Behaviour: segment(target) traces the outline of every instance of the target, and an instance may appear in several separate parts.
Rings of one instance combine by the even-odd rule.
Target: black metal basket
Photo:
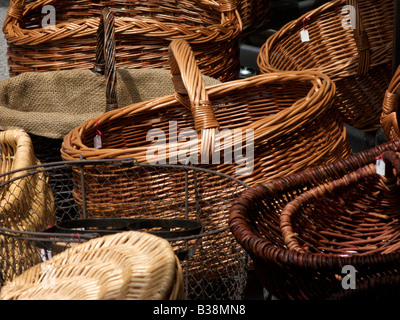
[[[160,165],[140,164],[133,159],[117,160],[91,160],[51,162],[27,168],[28,172],[24,177],[44,173],[52,192],[38,200],[37,206],[46,205],[43,199],[52,198],[56,208],[50,217],[35,217],[30,225],[17,228],[18,222],[0,216],[0,286],[31,267],[72,246],[106,234],[131,230],[138,230],[155,234],[168,240],[179,258],[183,269],[186,299],[223,300],[243,299],[247,276],[247,254],[235,240],[228,226],[229,209],[236,196],[247,188],[243,182],[227,175],[198,167],[175,165]],[[5,181],[0,184],[0,190],[6,190],[11,181]],[[38,228],[37,219],[41,219],[40,226],[49,225],[45,230]],[[105,216],[100,216],[104,209]],[[116,214],[110,216],[110,211]]]

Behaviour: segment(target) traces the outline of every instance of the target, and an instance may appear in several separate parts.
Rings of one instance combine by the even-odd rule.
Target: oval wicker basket
[[[376,174],[375,159],[388,151],[397,151],[400,147],[400,141],[393,141],[358,153],[345,159],[273,181],[262,186],[253,187],[243,192],[231,208],[229,224],[232,232],[238,241],[251,256],[259,279],[268,292],[279,299],[329,299],[350,298],[343,290],[342,283],[346,274],[342,273],[342,268],[347,265],[353,266],[356,271],[356,287],[350,296],[354,299],[361,296],[376,299],[380,287],[386,287],[390,278],[398,276],[399,242],[400,227],[396,218],[399,204],[399,183],[397,174],[390,176],[391,168],[387,163],[386,178]]]
[[[24,169],[31,166],[41,164],[35,156],[31,139],[27,133],[20,129],[16,129],[0,132],[1,167],[0,172],[0,222],[1,226],[20,231],[39,231],[46,227],[48,223],[54,223],[53,214],[55,209],[53,193],[47,183],[49,178],[43,173],[29,174],[30,171]],[[5,240],[4,236],[0,236],[0,255],[4,258],[0,260],[0,278],[5,277],[9,277],[30,266],[25,260],[40,260],[40,253],[38,249],[28,243],[22,243],[17,240],[11,243]],[[17,248],[10,251],[10,246]],[[14,265],[12,264],[18,260],[18,264]]]
[[[243,26],[238,6],[234,0],[139,1],[135,0],[120,2],[116,1],[94,2],[90,1],[70,2],[40,0],[36,1],[12,0],[3,27],[3,32],[8,45],[8,63],[11,76],[30,71],[48,71],[81,68],[90,68],[94,62],[94,54],[96,46],[95,36],[99,23],[100,11],[103,5],[109,7],[115,14],[117,65],[132,68],[155,68],[168,66],[168,45],[174,39],[184,39],[191,43],[204,74],[222,81],[236,79],[239,72],[239,41]],[[45,5],[54,7],[56,18],[55,26],[42,28],[42,19],[46,16],[40,12]]]
[[[398,91],[400,87],[400,67],[398,67],[395,72],[389,84],[385,93],[382,105],[381,121],[381,125],[385,136],[387,140],[395,140],[400,139],[400,135],[398,113],[398,108],[399,96]]]
[[[45,262],[35,265],[11,281],[7,282],[1,289],[0,300],[24,300],[28,299],[43,300],[172,300],[183,299],[182,268],[168,241],[153,235],[143,232],[130,231],[93,239],[69,249],[53,257]]]
[[[364,0],[334,0],[308,12],[302,17],[288,23],[266,41],[260,51],[257,62],[262,73],[282,71],[307,70],[319,71],[329,76],[337,86],[336,106],[341,112],[346,123],[358,129],[365,131],[377,131],[380,127],[380,116],[383,97],[392,76],[392,64],[394,24],[394,2],[383,0],[378,1]],[[303,28],[307,29],[310,38],[308,42],[302,42],[300,32]],[[348,6],[354,6],[355,19],[349,20],[353,11],[349,11]],[[350,26],[356,26],[354,30]]]
[[[343,158],[351,153],[344,126],[332,104],[335,92],[335,86],[327,76],[314,72],[291,72],[262,75],[212,86],[206,88],[202,79],[189,46],[185,41],[176,40],[171,43],[171,70],[175,88],[175,94],[135,104],[105,113],[84,123],[71,131],[64,139],[61,151],[64,160],[122,158],[132,157],[143,163],[155,162],[189,161],[239,178],[249,185],[276,178],[313,166]],[[158,138],[148,134],[160,135],[160,142],[165,142],[169,148],[168,152],[150,155],[155,146],[152,142]],[[97,131],[101,131],[103,145],[101,149],[94,148],[93,141]],[[221,152],[229,153],[228,146],[236,158],[239,153],[243,156],[242,163],[232,157],[230,164]],[[192,135],[190,140],[182,141],[165,138],[173,136],[174,132],[178,135],[185,133]],[[222,141],[232,137],[234,132],[238,138],[230,145]],[[219,156],[215,163],[214,155]],[[190,148],[190,157],[186,154]]]

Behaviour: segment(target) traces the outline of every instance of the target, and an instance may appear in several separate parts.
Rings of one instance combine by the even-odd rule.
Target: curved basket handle
[[[358,0],[347,0],[347,3],[355,8],[356,18],[356,27],[354,31],[354,37],[355,41],[359,54],[359,63],[357,73],[359,75],[365,75],[369,71],[370,65],[370,46],[369,39],[364,27],[359,7]]]
[[[97,32],[97,37],[96,58],[94,66],[94,71],[106,76],[106,112],[118,108],[117,104],[116,85],[117,81],[116,76],[116,60],[115,37],[114,15],[109,8],[102,8],[99,26]]]
[[[201,146],[201,154],[206,156],[206,153],[210,154],[214,147],[215,130],[219,128],[219,124],[216,118],[210,101],[207,93],[201,71],[198,67],[194,54],[189,44],[184,40],[174,40],[170,43],[169,50],[169,62],[171,75],[175,90],[174,95],[183,105],[191,110],[195,124],[195,129],[197,133],[202,133]],[[186,95],[189,99],[190,103],[186,100],[188,99],[182,95]]]
[[[400,65],[395,72],[383,98],[382,109],[380,120],[385,137],[389,140],[396,139],[400,138],[399,126],[399,122],[400,118],[398,109],[400,94],[399,95],[400,85]]]
[[[22,20],[24,10],[25,6],[25,0],[10,0],[10,3],[8,8],[6,17],[4,21],[2,29],[3,31],[4,32],[7,25],[12,23],[17,24],[19,24]]]

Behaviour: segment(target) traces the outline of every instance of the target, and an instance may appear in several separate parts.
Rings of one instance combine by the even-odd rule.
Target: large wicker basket
[[[101,300],[172,300],[183,299],[183,287],[182,270],[180,263],[168,241],[159,237],[143,232],[131,231],[96,238],[67,250],[42,263],[36,265],[24,272],[13,280],[8,282],[1,288],[0,295],[1,300]]]
[[[46,227],[48,223],[53,223],[56,221],[52,218],[54,211],[54,199],[52,191],[47,184],[48,178],[45,173],[30,174],[32,170],[26,169],[31,166],[40,164],[33,151],[33,147],[32,142],[28,134],[22,130],[17,129],[0,132],[1,167],[0,172],[0,223],[2,227],[7,227],[13,230],[24,231],[39,231]],[[28,260],[40,260],[40,251],[30,244],[22,243],[17,240],[11,243],[7,242],[3,236],[0,236],[0,255],[3,257],[0,260],[1,278],[10,277],[31,266],[25,262]],[[2,185],[5,181],[10,182],[6,185]],[[12,245],[13,250],[9,250]]]
[[[115,13],[117,65],[131,68],[168,67],[168,45],[174,39],[185,39],[191,44],[199,62],[199,66],[205,75],[224,81],[237,78],[239,70],[239,41],[243,26],[238,6],[234,0],[140,1],[136,0],[120,2],[114,1],[95,2],[91,1],[67,2],[56,0],[49,1],[45,0],[36,1],[12,0],[4,23],[3,30],[8,46],[8,63],[11,76],[30,71],[48,71],[78,68],[90,68],[94,62],[94,54],[96,46],[95,36],[98,25],[101,7],[106,5]],[[41,12],[45,5],[54,7],[56,15],[56,23],[54,27],[41,28],[44,16]],[[239,2],[248,10],[248,1]]]
[[[299,70],[317,70],[326,74],[334,81],[337,86],[336,106],[341,112],[346,123],[358,129],[365,131],[377,131],[380,127],[380,116],[383,97],[392,76],[392,66],[394,23],[394,1],[381,0],[377,1],[367,0],[333,0],[307,13],[302,17],[288,23],[268,39],[261,49],[258,58],[258,64],[262,73],[276,72],[286,70],[290,71]],[[304,28],[309,32],[309,42],[301,42],[300,31]],[[347,6],[353,6],[356,19],[349,20],[353,11]],[[356,29],[350,27],[355,25]]]
[[[400,139],[400,134],[398,116],[399,115],[398,111],[399,95],[398,91],[400,87],[400,67],[398,67],[395,72],[389,84],[385,93],[382,105],[381,121],[381,125],[385,136],[387,140]]]
[[[268,292],[279,299],[330,299],[366,297],[374,299],[389,297],[395,290],[382,290],[390,287],[390,277],[397,284],[398,270],[398,263],[400,255],[398,234],[400,229],[398,221],[399,193],[398,173],[393,174],[391,165],[400,159],[386,163],[386,177],[377,174],[375,162],[377,158],[389,159],[388,152],[399,151],[400,141],[392,141],[333,163],[315,168],[246,190],[235,202],[230,211],[230,228],[238,241],[252,257],[257,275]],[[351,294],[345,292],[348,279],[342,268],[351,266],[356,273]]]
[[[335,87],[328,77],[319,73],[311,72],[291,72],[261,75],[246,79],[205,87],[189,45],[183,39],[171,42],[171,70],[175,88],[175,94],[135,104],[105,113],[76,127],[65,137],[61,151],[64,160],[122,158],[134,157],[141,163],[182,163],[186,161],[237,177],[249,185],[262,181],[271,180],[309,167],[343,158],[351,153],[347,139],[344,126],[337,111],[331,106],[335,93]],[[93,140],[98,130],[102,132],[103,148],[94,148]],[[166,143],[169,149],[165,152],[153,152],[157,145],[151,142],[159,138],[158,144]],[[179,141],[185,133],[186,141]],[[237,159],[242,155],[242,163]],[[229,162],[229,151],[232,156]]]

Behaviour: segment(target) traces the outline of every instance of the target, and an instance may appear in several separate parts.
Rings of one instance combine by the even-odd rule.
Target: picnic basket
[[[392,76],[392,66],[394,23],[394,1],[346,0],[332,0],[288,23],[266,41],[261,48],[257,62],[261,72],[265,73],[281,71],[308,70],[319,71],[329,76],[335,83],[337,87],[336,107],[340,110],[345,122],[349,125],[366,132],[375,131],[380,128],[380,116],[383,98]],[[304,29],[308,31],[309,41],[302,42],[300,32]]]
[[[0,153],[1,157],[0,182],[11,181],[5,186],[0,187],[0,220],[1,226],[17,231],[39,231],[46,227],[47,223],[51,223],[54,207],[52,190],[48,187],[47,182],[48,178],[45,173],[29,174],[27,167],[40,164],[33,151],[32,141],[27,133],[19,129],[0,132]],[[15,241],[11,245],[15,246],[15,250],[10,251],[10,247],[2,236],[0,236],[0,255],[5,259],[0,259],[0,267],[2,271],[0,277],[15,275],[16,270],[24,270],[27,266],[25,262],[30,259],[40,259],[39,250],[33,246]],[[20,261],[14,268],[11,267],[15,261]]]
[[[189,46],[185,40],[176,40],[171,43],[171,53],[170,57],[171,73],[175,89],[172,95],[142,102],[107,112],[76,127],[64,138],[61,153],[64,160],[122,158],[133,157],[142,163],[189,163],[198,165],[236,177],[249,185],[262,181],[270,180],[309,167],[336,160],[347,156],[351,151],[347,140],[344,126],[337,111],[331,106],[335,93],[335,86],[327,76],[314,72],[290,72],[262,75],[206,87]],[[102,148],[94,148],[94,138],[99,130],[101,132]],[[164,146],[168,146],[168,151],[161,150]],[[229,164],[229,154],[233,155]]]
[[[387,140],[396,140],[400,138],[399,124],[398,119],[398,95],[400,75],[400,67],[398,67],[395,72],[389,84],[385,93],[382,105],[382,111],[380,120],[383,132]]]
[[[247,189],[237,198],[230,211],[229,225],[234,236],[252,258],[258,278],[269,293],[279,299],[307,300],[312,299],[355,299],[361,297],[368,297],[374,299],[388,297],[383,289],[387,288],[392,293],[398,291],[390,289],[391,277],[395,283],[398,276],[399,242],[399,226],[397,216],[399,184],[398,177],[399,161],[398,153],[400,142],[395,140],[364,151],[333,163],[314,168],[283,178]],[[349,288],[343,285],[348,279],[342,268],[351,266],[355,272],[351,293],[344,292]],[[376,160],[382,158],[386,164],[385,177],[377,173]]]
[[[159,237],[144,232],[128,231],[92,239],[67,250],[44,262],[38,264],[27,270],[12,281],[8,282],[1,288],[0,295],[1,300],[105,300],[174,300],[183,299],[183,278],[180,263],[168,241]]]
[[[234,0],[139,1],[135,0],[121,2],[117,1],[82,1],[78,3],[55,0],[49,1],[41,0],[37,1],[11,0],[3,27],[3,31],[8,47],[7,51],[10,76],[30,71],[49,71],[82,68],[89,68],[93,65],[96,45],[95,36],[99,23],[100,10],[104,6],[109,7],[115,14],[117,65],[129,68],[162,68],[168,66],[168,45],[174,39],[186,39],[192,46],[200,67],[204,74],[222,81],[226,81],[237,78],[239,71],[239,41],[243,29],[243,25],[238,4],[244,6],[243,11],[253,10],[248,6],[251,2],[242,0],[237,4]],[[55,14],[55,24],[43,27],[47,8]],[[264,1],[256,1],[258,10]]]

